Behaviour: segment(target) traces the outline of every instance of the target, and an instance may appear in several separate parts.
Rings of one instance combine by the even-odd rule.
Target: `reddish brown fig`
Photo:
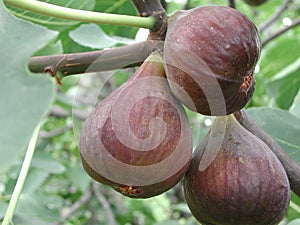
[[[87,119],[82,131],[79,145],[82,162],[84,168],[90,176],[99,182],[106,184],[125,195],[135,198],[148,198],[162,193],[171,188],[180,181],[187,169],[192,156],[192,135],[188,120],[182,105],[171,93],[165,75],[162,60],[162,56],[158,53],[152,53],[130,79],[100,103]]]
[[[256,27],[245,15],[238,11],[229,7],[219,6],[198,7],[188,11],[177,12],[170,17],[164,48],[164,58],[166,73],[172,91],[177,98],[190,109],[206,115],[226,115],[243,108],[252,96],[254,91],[255,84],[255,80],[253,75],[255,66],[260,56],[261,44],[259,33]]]
[[[247,4],[253,6],[258,6],[268,1],[266,0],[242,0]]]
[[[191,165],[184,179],[184,190],[187,203],[192,213],[201,224],[206,225],[274,225],[279,223],[283,218],[287,211],[290,197],[290,191],[289,182],[285,171],[279,160],[272,151],[265,143],[241,126],[232,114],[228,116],[216,118],[208,135],[198,145],[192,160]]]

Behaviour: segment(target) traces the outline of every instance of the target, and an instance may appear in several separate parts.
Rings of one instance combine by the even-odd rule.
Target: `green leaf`
[[[6,167],[15,160],[21,150],[24,150],[34,129],[42,118],[46,114],[53,99],[53,93],[54,89],[53,83],[44,75],[40,76],[36,74],[31,76],[26,69],[26,64],[33,52],[40,48],[50,40],[55,37],[57,33],[27,22],[22,21],[11,16],[5,9],[1,0],[0,7],[0,44],[1,48],[0,61],[1,62],[0,73],[1,80],[0,87],[1,92],[0,99],[0,104],[1,108],[0,115],[0,122],[1,126],[0,135],[0,170]]]
[[[63,30],[69,29],[74,26],[79,24],[81,23],[77,21],[63,20],[65,19],[55,18],[38,14],[17,8],[10,7],[10,8],[15,15],[23,19],[25,19],[42,25],[54,30],[62,31]],[[93,9],[95,5],[95,0],[87,0],[83,1],[71,0],[42,0],[40,1],[45,2],[56,5],[71,8],[85,10],[93,10]]]
[[[61,201],[61,197],[54,197],[50,195],[46,195],[38,193],[22,193],[19,200],[15,215],[15,219],[18,220],[18,216],[19,217],[27,218],[27,220],[21,220],[19,219],[22,224],[31,225],[31,223],[26,223],[32,220],[43,221],[45,222],[42,224],[49,224],[45,221],[51,222],[49,221],[54,222],[59,220],[59,213],[56,207],[51,207],[57,205],[57,203]],[[17,224],[21,224],[19,223],[14,223]]]
[[[275,76],[278,72],[282,70],[299,58],[299,54],[294,50],[300,48],[300,40],[297,36],[293,35],[284,35],[268,45],[263,49],[261,57],[260,67],[261,69],[259,73],[261,77],[262,76],[268,79],[269,79]]]
[[[298,92],[300,87],[300,78],[299,74],[300,64],[300,58],[298,58],[298,59],[275,75],[267,84],[267,89],[271,96],[276,99],[278,106],[282,108],[287,109],[290,107],[293,102],[294,98]]]
[[[81,26],[74,30],[69,33],[70,37],[76,42],[81,45],[95,49],[101,49],[114,46],[114,45],[119,44],[129,44],[133,42],[131,39],[131,41],[127,41],[110,37],[103,32],[103,31],[98,25],[94,24],[82,24]]]
[[[293,115],[288,111],[276,108],[260,107],[262,108],[252,108],[248,110],[248,111],[256,122],[281,146],[294,160],[300,163],[300,119]]]
[[[291,196],[288,212],[286,215],[286,218],[289,220],[287,221],[291,221],[295,219],[300,218],[300,199],[297,195],[292,192],[291,191]]]
[[[299,225],[300,223],[300,219],[296,219],[294,220],[287,224],[290,225]]]
[[[94,9],[94,11],[101,12],[117,14],[126,15],[137,15],[136,9],[135,8],[130,0],[120,0],[110,1],[96,0],[96,5]],[[99,25],[107,35],[112,36],[116,35],[119,36],[131,38],[134,38],[136,33],[139,29],[134,27],[118,26],[114,26],[103,24]]]
[[[77,187],[83,192],[89,187],[91,180],[90,176],[86,173],[84,169],[78,164],[76,164],[67,171],[66,174],[68,178],[71,182],[73,184]]]
[[[300,119],[300,90],[299,90],[295,98],[294,97],[294,101],[289,111],[291,111],[289,112]]]
[[[36,52],[35,52],[34,56],[41,56],[50,55],[61,54],[63,53],[63,49],[62,42],[59,40],[54,40],[52,41],[41,49]]]
[[[31,169],[28,174],[23,188],[22,193],[33,193],[41,188],[41,186],[47,178],[49,175],[48,173],[42,170],[32,169]]]
[[[8,205],[7,203],[1,200],[0,201],[0,218],[3,218],[5,215]]]
[[[49,173],[56,174],[60,174],[64,172],[65,171],[65,167],[56,159],[51,156],[51,155],[41,152],[36,152],[36,153],[33,159],[32,158],[32,163],[31,165],[33,168],[37,168],[45,171]]]

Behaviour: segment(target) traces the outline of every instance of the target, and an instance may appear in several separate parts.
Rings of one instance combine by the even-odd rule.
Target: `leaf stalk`
[[[35,129],[30,140],[25,156],[17,182],[14,189],[12,196],[10,201],[5,215],[3,220],[2,225],[8,225],[13,224],[12,221],[13,216],[23,188],[30,166],[32,160],[36,145],[40,128],[40,123]]]
[[[9,6],[15,7],[33,12],[44,15],[63,19],[102,24],[106,24],[124,26],[129,26],[150,29],[154,26],[155,22],[155,18],[151,16],[147,17],[132,16],[126,15],[122,15],[106,13],[95,12],[64,7],[62,6],[55,5],[44,2],[33,0],[4,0],[4,3]]]

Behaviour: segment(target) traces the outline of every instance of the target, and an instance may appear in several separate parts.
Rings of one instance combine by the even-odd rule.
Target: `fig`
[[[165,75],[161,53],[153,52],[130,79],[104,99],[87,118],[82,130],[79,143],[80,153],[83,166],[87,173],[94,179],[99,182],[110,186],[120,193],[133,198],[149,198],[167,191],[179,182],[188,168],[192,155],[192,135],[187,116],[180,102],[174,97],[169,88]]]
[[[279,223],[283,218],[287,211],[290,198],[290,191],[289,182],[285,171],[279,160],[269,147],[260,139],[248,131],[239,124],[233,115],[229,115],[216,118],[208,135],[197,146],[191,162],[191,165],[184,178],[183,184],[186,201],[194,217],[204,225],[274,225]]]
[[[171,81],[170,86],[171,90],[178,99],[186,106],[193,111],[206,115],[224,116],[239,110],[243,108],[253,95],[255,86],[254,69],[260,55],[261,45],[260,37],[257,29],[253,22],[248,19],[244,14],[232,8],[223,6],[204,6],[185,11],[180,11],[170,16],[169,23],[164,46],[164,64],[167,78]]]
[[[247,4],[253,6],[258,6],[268,1],[266,0],[242,0]]]

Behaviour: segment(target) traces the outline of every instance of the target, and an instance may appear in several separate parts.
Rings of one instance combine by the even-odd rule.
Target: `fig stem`
[[[38,124],[34,131],[30,140],[28,146],[22,166],[11,198],[5,215],[3,220],[2,225],[8,225],[12,224],[12,220],[16,207],[26,179],[30,166],[32,160],[36,145],[41,124]]]
[[[162,5],[160,0],[153,0],[149,1],[139,0],[132,0],[132,2],[135,6],[140,16],[144,17],[145,16],[152,16],[155,18],[155,22],[154,26],[150,29],[150,35],[148,36],[148,40],[164,40],[165,38],[166,33],[167,29],[167,23],[168,17],[164,8]]]
[[[29,65],[29,70],[34,73],[41,73],[50,72],[52,76],[59,73],[60,79],[66,76],[85,73],[88,72],[95,72],[112,70],[121,68],[138,66],[148,57],[150,53],[157,49],[163,49],[163,41],[145,41],[147,42],[142,42],[125,46],[116,47],[111,49],[88,52],[65,54],[46,56],[35,56],[30,58]]]
[[[155,18],[151,16],[149,17],[142,17],[125,15],[121,15],[106,13],[95,12],[83,10],[69,8],[43,2],[34,0],[4,0],[4,3],[7,5],[19,8],[40,14],[58,18],[77,21],[86,22],[106,24],[137,27],[150,29],[154,26],[155,22]]]
[[[259,27],[259,32],[262,32],[269,28],[270,28],[271,25],[279,19],[282,14],[288,7],[288,5],[293,1],[291,0],[285,0],[285,1],[277,10],[269,20],[268,20]]]
[[[239,122],[242,126],[262,140],[266,144],[270,147],[270,148],[276,155],[281,162],[286,171],[288,178],[289,178],[290,186],[293,192],[300,197],[300,165],[295,161],[278,145],[276,141],[275,141],[259,126],[244,109],[243,109],[238,112],[234,113],[235,116]]]

